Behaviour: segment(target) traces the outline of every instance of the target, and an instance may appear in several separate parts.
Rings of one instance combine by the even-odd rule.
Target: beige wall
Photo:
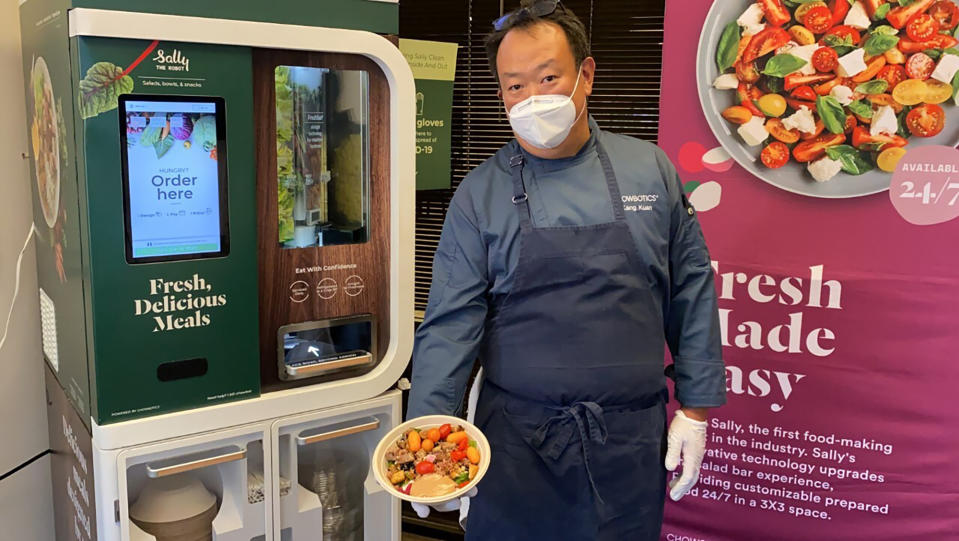
[[[0,336],[13,298],[17,258],[32,223],[32,213],[28,163],[21,154],[29,152],[25,126],[24,88],[21,64],[18,0],[0,0],[0,159]],[[48,447],[42,365],[39,335],[39,323],[34,245],[32,240],[23,257],[20,290],[15,302],[9,333],[0,355],[0,475]],[[0,538],[27,541],[54,540],[49,456],[45,457],[0,483]]]

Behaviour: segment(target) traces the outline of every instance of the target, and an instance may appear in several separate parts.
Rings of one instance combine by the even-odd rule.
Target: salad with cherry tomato
[[[424,428],[411,430],[399,437],[386,451],[386,475],[395,489],[405,494],[420,497],[434,497],[452,493],[458,488],[465,486],[476,477],[481,457],[477,442],[471,439],[463,427],[444,424],[438,427]]]
[[[712,83],[716,89],[736,92],[736,104],[721,112],[748,145],[761,149],[759,159],[766,168],[776,169],[793,161],[805,165],[815,181],[826,182],[841,172],[857,176],[877,168],[891,173],[913,140],[938,136],[946,126],[945,102],[959,103],[959,6],[952,0],[757,0],[735,21],[729,22],[722,32],[715,57],[721,75]]]

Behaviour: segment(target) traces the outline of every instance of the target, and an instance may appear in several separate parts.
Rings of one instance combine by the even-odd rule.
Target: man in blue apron
[[[678,500],[695,484],[705,448],[706,409],[725,402],[725,378],[713,276],[703,235],[675,171],[664,153],[652,144],[603,131],[585,111],[596,71],[582,23],[557,0],[534,0],[497,21],[486,46],[516,138],[468,175],[453,196],[435,258],[432,286],[425,319],[417,331],[408,418],[431,414],[453,414],[460,409],[474,359],[480,358],[485,376],[475,413],[475,423],[486,434],[492,449],[491,465],[470,505],[465,538],[479,540],[658,540],[661,528],[668,473],[682,461],[682,474],[670,481],[670,497]],[[672,353],[677,398],[681,404],[664,439],[666,388],[663,364],[666,344]],[[451,502],[437,508],[448,510],[460,504]]]

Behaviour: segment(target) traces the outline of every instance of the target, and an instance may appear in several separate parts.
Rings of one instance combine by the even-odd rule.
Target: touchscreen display
[[[126,213],[127,259],[132,262],[140,262],[220,256],[228,252],[225,177],[222,162],[225,158],[222,101],[214,98],[169,97],[122,96],[121,101],[121,118],[125,119],[123,153],[125,209]]]

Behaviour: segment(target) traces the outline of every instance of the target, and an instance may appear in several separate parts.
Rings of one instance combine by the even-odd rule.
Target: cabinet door
[[[264,539],[272,528],[273,470],[270,466],[272,449],[269,443],[269,423],[261,423],[155,444],[129,448],[117,453],[118,512],[121,541],[149,541],[161,536],[191,532],[218,541],[249,541],[257,537]]]
[[[375,541],[398,540],[400,533],[400,503],[380,487],[371,472],[370,463],[372,454],[379,441],[398,423],[400,411],[400,393],[395,391],[381,397],[345,406],[321,410],[276,421],[273,426],[275,477],[290,479],[293,488],[287,493],[280,493],[278,485],[274,487],[274,539],[300,541],[321,539],[325,541]]]

